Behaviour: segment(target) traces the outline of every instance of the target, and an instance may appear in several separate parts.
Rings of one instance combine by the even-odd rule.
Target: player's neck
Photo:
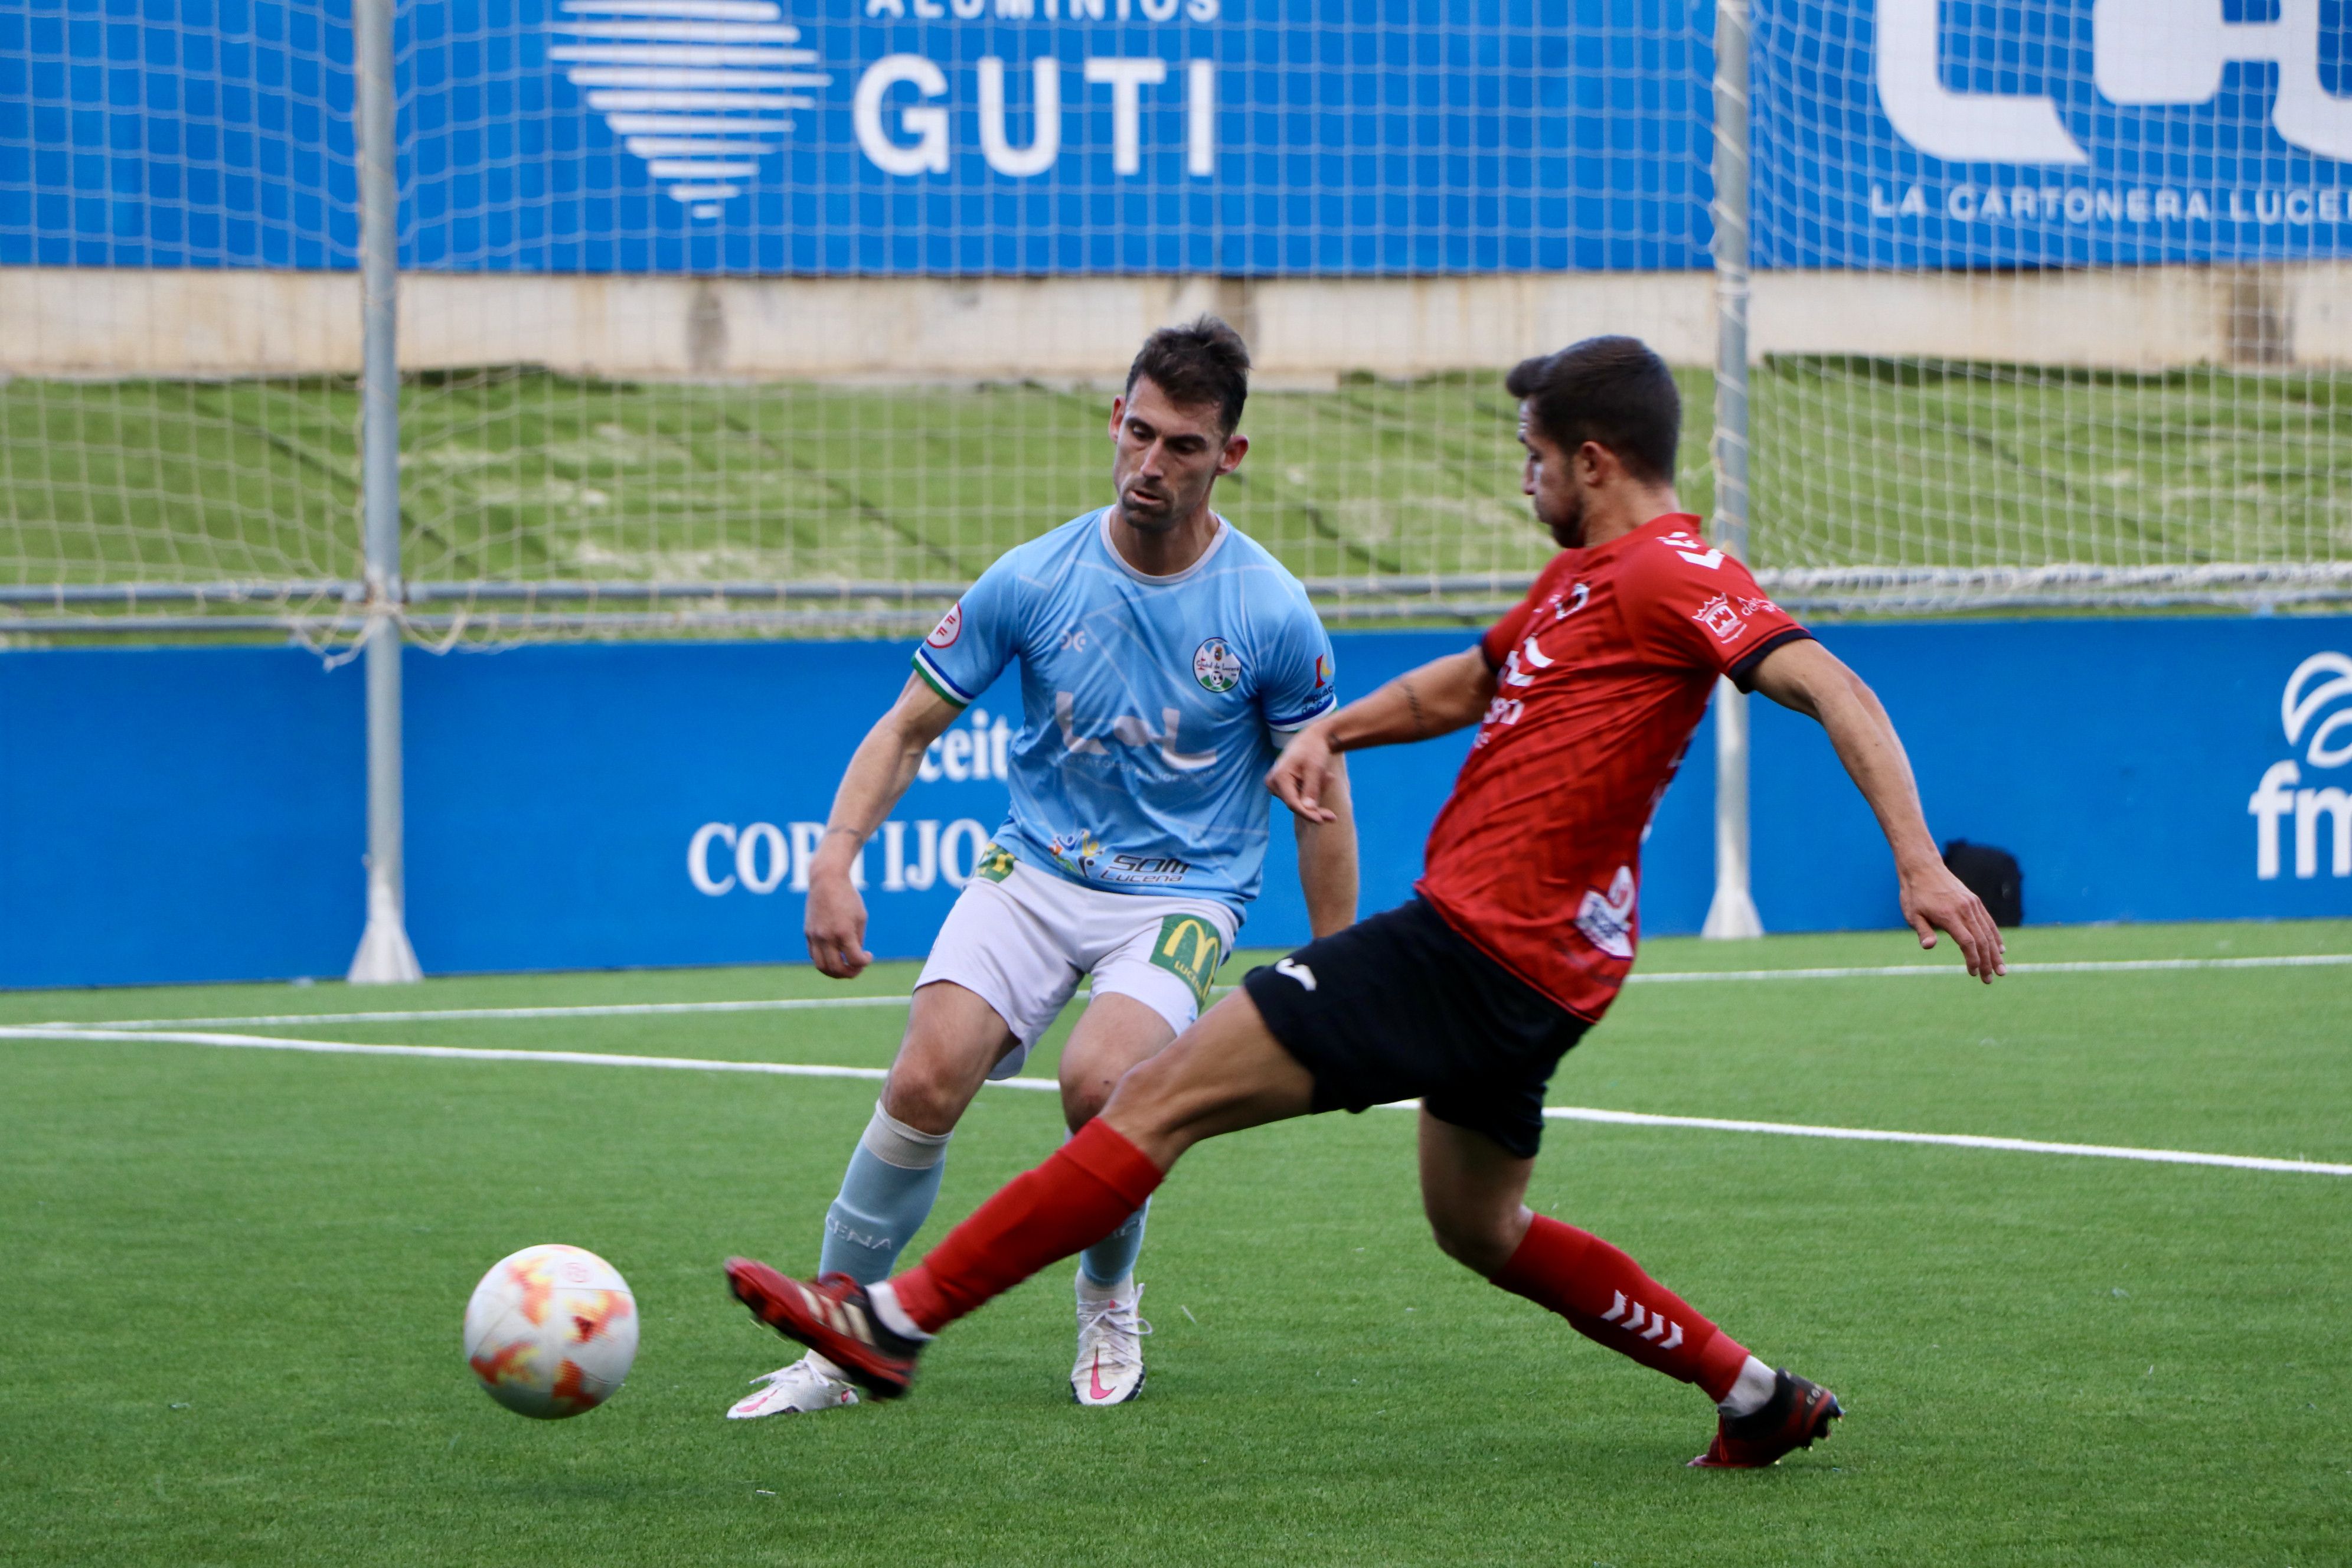
[[[1108,538],[1113,548],[1131,569],[1148,576],[1175,576],[1198,563],[1214,542],[1222,525],[1213,511],[1205,504],[1178,525],[1163,531],[1149,531],[1134,527],[1125,517],[1124,508],[1114,505],[1109,515]]]
[[[1597,548],[1626,535],[1664,515],[1683,510],[1672,484],[1614,487],[1594,495],[1588,503],[1582,548]]]

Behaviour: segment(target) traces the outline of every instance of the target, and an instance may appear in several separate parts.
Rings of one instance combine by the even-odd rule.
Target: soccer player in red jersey
[[[1208,1137],[1303,1114],[1420,1099],[1420,1170],[1425,1209],[1441,1249],[1497,1285],[1552,1310],[1593,1341],[1704,1391],[1718,1406],[1717,1433],[1694,1466],[1764,1466],[1821,1436],[1843,1412],[1831,1391],[1765,1363],[1609,1242],[1526,1207],[1546,1086],[1560,1058],[1602,1016],[1634,958],[1640,840],[1720,677],[1818,720],[1894,849],[1903,912],[1926,948],[1946,931],[1980,980],[2003,972],[2001,938],[1983,905],[1940,862],[1897,735],[1871,689],[1764,595],[1740,563],[1706,545],[1671,488],[1681,410],[1667,367],[1638,341],[1600,337],[1519,364],[1510,374],[1527,458],[1524,489],[1561,549],[1517,606],[1473,647],[1424,665],[1298,733],[1269,775],[1269,785],[1295,812],[1315,820],[1338,753],[1480,727],[1454,791],[1433,826],[1417,898],[1262,967],[1166,1049],[1125,1075],[1104,1110],[1046,1163],[1008,1184],[906,1274],[866,1289],[838,1274],[804,1285],[750,1259],[729,1264],[733,1289],[765,1322],[827,1356],[879,1396],[904,1393],[923,1344],[940,1330],[1041,1268],[1097,1241],[1135,1211],[1189,1148]]]

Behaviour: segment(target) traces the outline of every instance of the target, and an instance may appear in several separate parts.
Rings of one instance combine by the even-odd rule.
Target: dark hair
[[[1202,315],[1189,324],[1162,328],[1150,334],[1130,366],[1125,390],[1131,395],[1137,379],[1148,379],[1178,405],[1190,407],[1215,405],[1222,428],[1229,434],[1237,427],[1246,400],[1250,356],[1243,339],[1230,325],[1213,315]]]
[[[1589,440],[1613,452],[1633,478],[1653,483],[1668,481],[1674,476],[1681,416],[1679,394],[1666,364],[1641,341],[1623,335],[1585,339],[1556,353],[1527,359],[1513,368],[1505,381],[1508,393],[1531,404],[1531,425],[1540,434],[1570,454]]]

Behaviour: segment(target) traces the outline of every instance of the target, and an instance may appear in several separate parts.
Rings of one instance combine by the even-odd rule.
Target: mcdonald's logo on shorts
[[[1151,963],[1175,974],[1192,991],[1197,1006],[1205,1006],[1211,984],[1223,956],[1220,933],[1208,920],[1194,914],[1174,914],[1164,918],[1152,950]]]

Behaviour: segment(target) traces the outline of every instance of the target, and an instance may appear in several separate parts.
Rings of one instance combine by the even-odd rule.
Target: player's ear
[[[1589,488],[1598,489],[1622,474],[1622,466],[1613,452],[1597,441],[1587,440],[1579,447],[1572,460],[1578,478]]]
[[[1111,407],[1108,424],[1109,432],[1115,442],[1118,439],[1122,430],[1127,401],[1124,395],[1115,395]]]
[[[1217,473],[1222,476],[1232,472],[1239,466],[1249,448],[1248,437],[1235,432],[1227,437],[1219,459]]]

